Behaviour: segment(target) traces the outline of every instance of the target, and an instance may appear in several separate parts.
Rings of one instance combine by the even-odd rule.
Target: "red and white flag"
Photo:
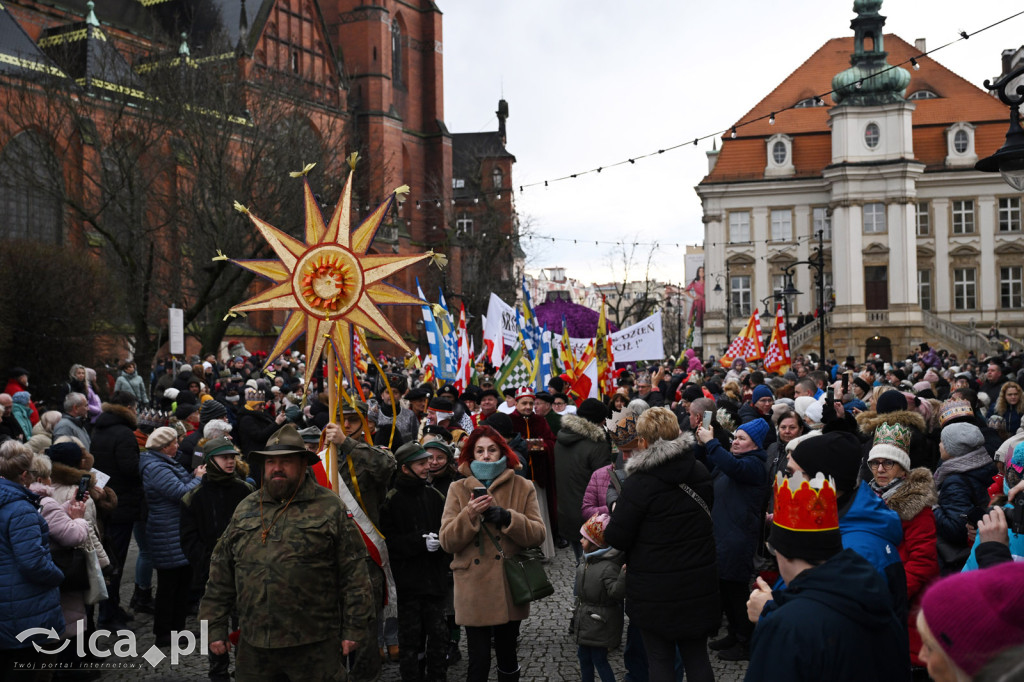
[[[788,331],[786,327],[782,305],[777,305],[776,318],[771,338],[766,352],[764,365],[766,372],[775,372],[781,374],[790,370],[791,366],[790,350],[788,340]]]
[[[762,335],[758,311],[754,309],[747,324],[740,334],[730,345],[727,351],[720,361],[723,367],[731,367],[733,360],[740,358],[749,361],[762,359],[764,355],[762,344]]]

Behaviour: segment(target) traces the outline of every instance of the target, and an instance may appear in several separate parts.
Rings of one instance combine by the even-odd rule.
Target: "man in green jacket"
[[[306,470],[319,459],[316,454],[307,452],[294,426],[287,424],[270,438],[265,449],[249,454],[263,470],[263,487],[240,502],[215,548],[210,565],[210,577],[200,610],[200,618],[209,622],[210,651],[217,656],[228,652],[228,617],[237,606],[241,629],[236,662],[237,680],[270,678],[280,674],[294,680],[347,680],[342,658],[355,650],[358,642],[368,641],[374,606],[366,565],[366,550],[357,528],[336,493],[319,486]]]

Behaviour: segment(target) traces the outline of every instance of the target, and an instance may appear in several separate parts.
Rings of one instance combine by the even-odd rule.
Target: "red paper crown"
[[[785,478],[781,472],[777,475],[774,487],[774,524],[788,530],[800,532],[811,532],[837,530],[839,526],[836,492],[832,480],[824,478],[820,472],[813,480],[808,480],[799,472],[791,478]],[[791,491],[793,484],[797,486],[796,492]]]

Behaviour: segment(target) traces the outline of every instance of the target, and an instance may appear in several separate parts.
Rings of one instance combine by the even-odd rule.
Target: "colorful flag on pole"
[[[421,306],[421,310],[430,353],[435,359],[443,357],[443,345],[441,339],[441,335],[431,306],[426,299],[417,277],[416,282],[417,294],[424,302]]]
[[[464,304],[460,302],[460,313],[458,331],[458,366],[456,379],[454,385],[460,394],[470,385],[470,381],[472,369],[473,359],[469,344],[466,323],[466,314]]]
[[[537,354],[537,372],[536,391],[542,391],[547,390],[546,387],[553,375],[552,348],[551,333],[544,329],[541,334],[540,345]]]
[[[535,381],[534,365],[529,356],[526,349],[526,343],[521,332],[517,336],[516,344],[505,357],[495,383],[495,389],[501,391],[505,388],[516,389],[523,386],[533,386]]]
[[[740,334],[730,345],[727,351],[719,362],[725,367],[730,367],[734,359],[741,358],[749,361],[762,359],[764,355],[762,344],[762,335],[758,310],[754,309],[748,322]]]
[[[606,303],[603,295],[597,330],[595,343],[597,362],[599,397],[603,398],[615,392],[613,372],[614,368],[614,357],[610,338],[607,331]]]
[[[354,369],[363,374],[367,373],[368,363],[365,354],[367,351],[364,349],[360,340],[360,334],[354,334],[352,340],[352,362]]]
[[[777,305],[776,318],[771,338],[766,352],[764,365],[767,372],[775,372],[781,374],[791,370],[791,361],[787,330],[782,305]]]
[[[524,334],[530,342],[533,349],[540,350],[542,332],[532,305],[531,297],[527,287],[525,277],[522,277],[522,284],[523,299],[522,306],[523,316],[525,320]]]
[[[576,377],[575,373],[577,362],[572,346],[565,317],[563,315],[563,331],[559,346],[559,360],[563,373],[567,374],[570,379],[570,384]]]

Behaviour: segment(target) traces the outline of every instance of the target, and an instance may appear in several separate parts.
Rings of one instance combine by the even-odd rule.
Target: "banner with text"
[[[663,345],[661,312],[659,311],[635,324],[611,334],[614,358],[616,363],[634,362],[646,360],[660,360],[665,357]],[[574,352],[578,357],[591,339],[570,338]]]

